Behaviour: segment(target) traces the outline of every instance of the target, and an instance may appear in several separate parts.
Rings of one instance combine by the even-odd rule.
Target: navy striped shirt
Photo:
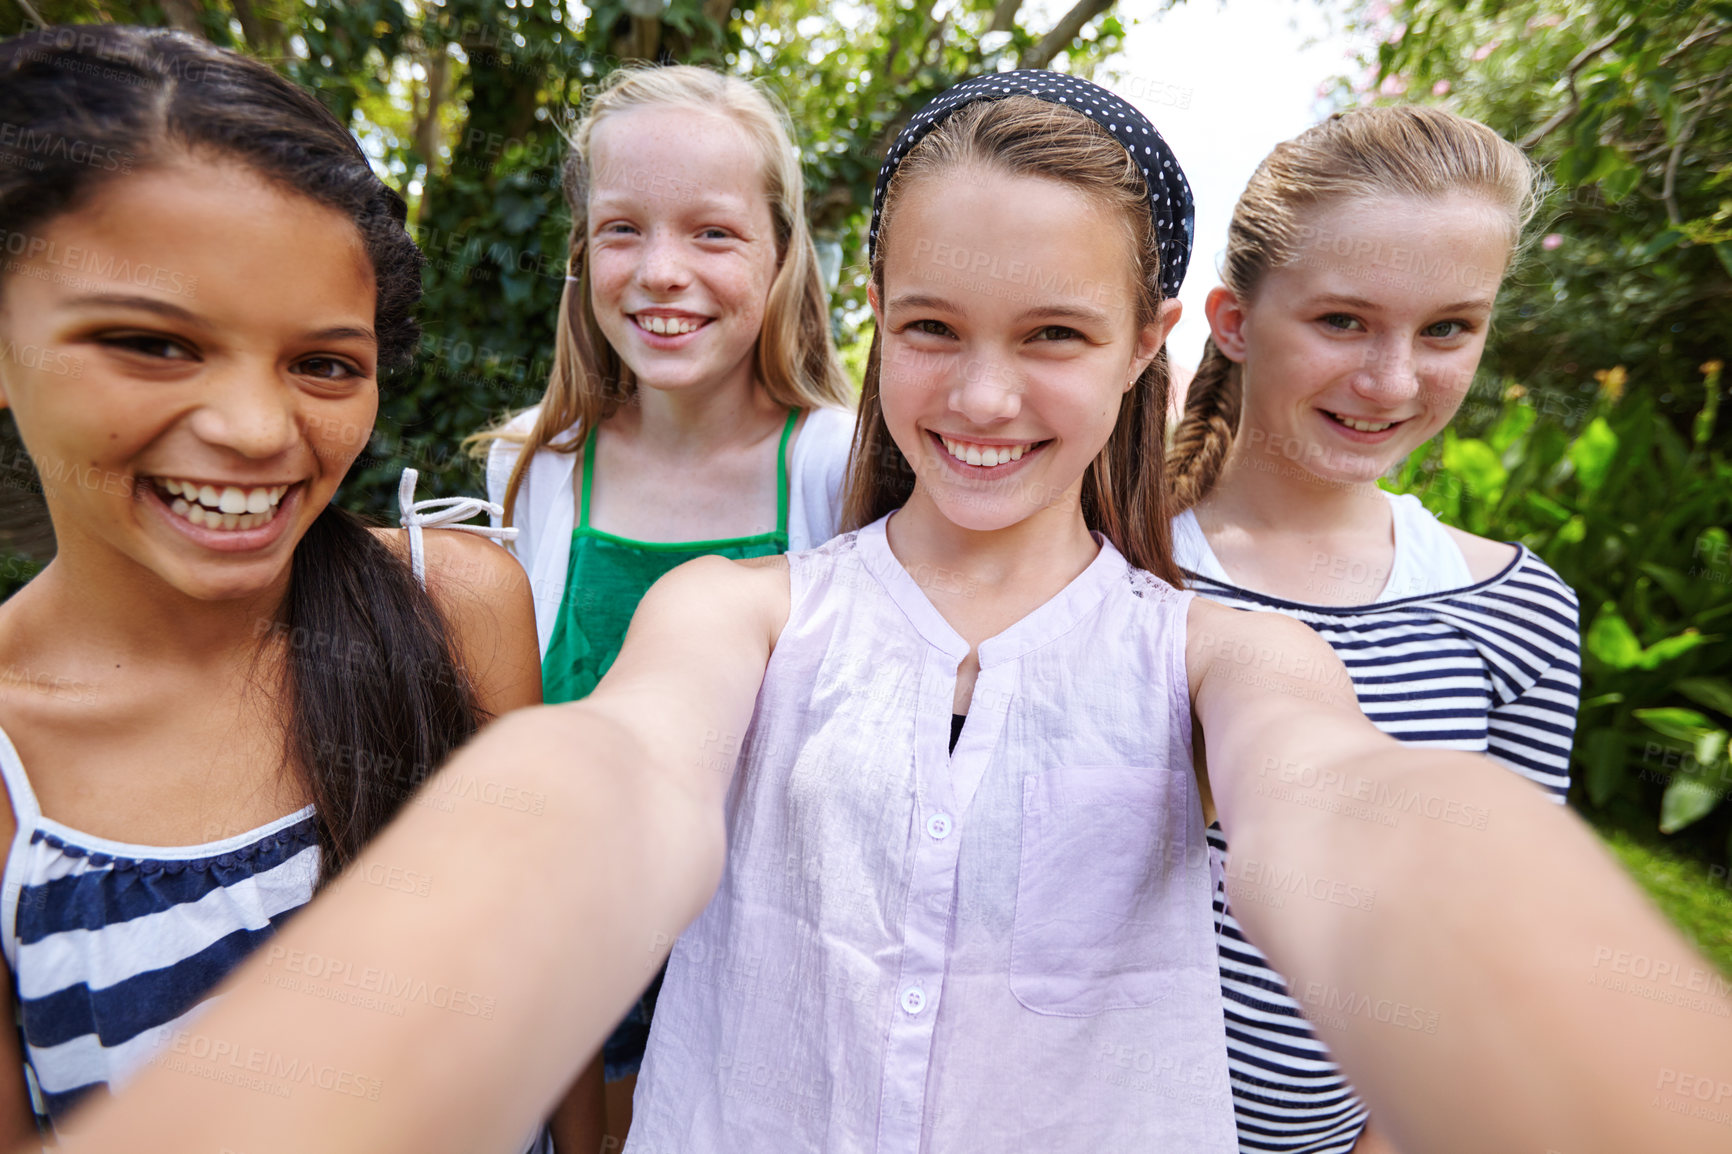
[[[1284,601],[1190,572],[1191,588],[1214,601],[1240,609],[1278,611],[1306,623],[1330,643],[1347,668],[1363,711],[1383,732],[1416,745],[1482,752],[1533,781],[1562,803],[1569,787],[1569,761],[1580,691],[1578,606],[1573,589],[1524,547],[1513,562],[1489,580],[1458,589],[1356,606],[1310,606]],[[1244,936],[1228,904],[1224,884],[1217,884],[1215,904],[1232,1087],[1242,1151],[1318,1154],[1346,1154],[1357,1140],[1368,1115],[1278,974]],[[1220,879],[1227,870],[1227,848],[1218,827],[1208,832]]]
[[[237,837],[199,846],[157,847],[124,844],[82,833],[42,816],[15,749],[0,732],[0,766],[19,825],[5,865],[0,936],[13,977],[28,1080],[39,1122],[49,1126],[85,1097],[126,1079],[185,1033],[213,989],[296,909],[310,900],[318,874],[317,834],[311,805]]]

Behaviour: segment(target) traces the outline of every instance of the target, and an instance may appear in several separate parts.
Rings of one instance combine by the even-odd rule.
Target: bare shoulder
[[[1459,547],[1467,563],[1470,574],[1476,583],[1495,576],[1508,566],[1518,555],[1518,549],[1511,544],[1490,540],[1451,526],[1445,525],[1446,530]]]
[[[479,535],[450,530],[429,529],[422,531],[428,591],[443,612],[460,613],[467,603],[527,598],[529,594],[529,580],[520,563],[500,545]],[[375,528],[370,531],[406,563],[409,557],[408,532],[400,528]]]
[[[1338,656],[1323,638],[1305,624],[1278,612],[1237,610],[1197,596],[1188,609],[1186,648],[1187,674],[1194,700],[1208,682],[1277,691],[1286,695],[1322,700],[1355,701],[1352,685]]]
[[[676,567],[658,580],[644,600],[654,599],[658,611],[693,612],[737,616],[767,630],[772,642],[786,623],[790,609],[790,569],[786,557],[780,554],[746,559],[732,559],[713,555],[700,557]]]
[[[520,563],[501,546],[479,535],[447,530],[423,530],[427,593],[451,632],[471,676],[482,708],[492,716],[541,701],[540,656],[530,582]],[[408,533],[403,529],[373,529],[374,534],[405,563],[409,557]]]

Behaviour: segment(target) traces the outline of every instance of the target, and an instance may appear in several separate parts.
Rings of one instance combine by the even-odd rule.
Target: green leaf
[[[1601,185],[1602,193],[1610,204],[1617,204],[1633,191],[1640,179],[1641,169],[1634,165],[1626,164],[1602,178]]]
[[[1698,711],[1675,707],[1636,709],[1632,713],[1645,724],[1663,735],[1693,744],[1713,727],[1710,719]]]
[[[1674,833],[1700,820],[1713,810],[1722,798],[1720,790],[1695,778],[1681,776],[1673,779],[1666,789],[1661,806],[1660,831],[1667,834]]]
[[[1458,478],[1470,496],[1487,505],[1494,505],[1501,496],[1508,474],[1496,451],[1484,441],[1473,439],[1457,439],[1446,442],[1442,455],[1444,469]]]
[[[1585,428],[1568,450],[1568,456],[1584,489],[1591,493],[1599,489],[1618,451],[1619,437],[1604,417],[1596,417]]]
[[[1704,635],[1692,627],[1679,634],[1654,643],[1644,650],[1637,664],[1643,669],[1651,670],[1714,639],[1716,635]]]
[[[1667,228],[1657,235],[1639,251],[1638,260],[1649,261],[1677,246],[1684,238],[1684,233],[1677,229]]]
[[[1614,603],[1606,601],[1583,639],[1584,647],[1592,656],[1613,669],[1625,669],[1633,667],[1642,659],[1642,646],[1628,624],[1618,613]]]
[[[1687,697],[1732,718],[1732,682],[1724,678],[1704,678],[1688,678],[1678,681],[1674,688]]]
[[[1722,755],[1726,750],[1728,735],[1725,730],[1714,730],[1699,738],[1695,745],[1694,755],[1698,763],[1703,766],[1713,766],[1720,761]]]

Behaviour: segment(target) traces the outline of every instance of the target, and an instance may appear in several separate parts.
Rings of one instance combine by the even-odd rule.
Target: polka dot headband
[[[1074,108],[1105,128],[1126,148],[1143,173],[1149,189],[1149,204],[1158,239],[1162,293],[1169,298],[1177,296],[1188,264],[1194,229],[1193,199],[1187,180],[1166,143],[1145,116],[1121,98],[1088,80],[1044,70],[1032,69],[988,74],[969,79],[938,96],[908,123],[887,155],[874,190],[869,249],[875,254],[885,193],[900,162],[932,130],[954,111],[970,103],[1020,95]]]

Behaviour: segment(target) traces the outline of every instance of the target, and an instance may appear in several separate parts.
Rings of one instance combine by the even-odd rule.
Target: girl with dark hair
[[[321,886],[337,878],[438,764],[487,718],[540,698],[531,611],[522,571],[499,547],[456,534],[421,534],[421,514],[405,509],[409,533],[370,529],[329,502],[374,427],[380,373],[411,355],[421,258],[403,229],[404,207],[321,103],[261,64],[174,32],[87,25],[44,29],[0,44],[0,119],[29,138],[29,163],[0,165],[0,393],[39,472],[56,535],[57,557],[0,610],[0,764],[11,805],[0,810],[6,857],[0,931],[22,1028],[2,1045],[29,1077],[0,1077],[5,1128],[59,1124],[76,1104],[188,1044],[212,988]],[[413,902],[433,881],[383,872],[376,880]]]
[[[1429,106],[1367,108],[1337,115],[1277,147],[1259,166],[1234,210],[1220,285],[1207,298],[1211,335],[1168,460],[1180,509],[1173,522],[1175,555],[1197,593],[1236,608],[1279,611],[1305,623],[1335,646],[1373,723],[1404,742],[1484,753],[1564,802],[1580,684],[1576,595],[1543,561],[1521,546],[1490,541],[1442,524],[1412,495],[1395,496],[1376,483],[1450,422],[1474,378],[1499,287],[1535,205],[1537,172],[1521,150],[1484,125]],[[1365,1123],[1365,1109],[1307,1020],[1331,1011],[1288,985],[1239,929],[1229,882],[1218,891],[1222,976],[1242,1149],[1285,1154],[1375,1154],[1388,1148]],[[1238,875],[1219,829],[1209,833],[1225,877]]]

